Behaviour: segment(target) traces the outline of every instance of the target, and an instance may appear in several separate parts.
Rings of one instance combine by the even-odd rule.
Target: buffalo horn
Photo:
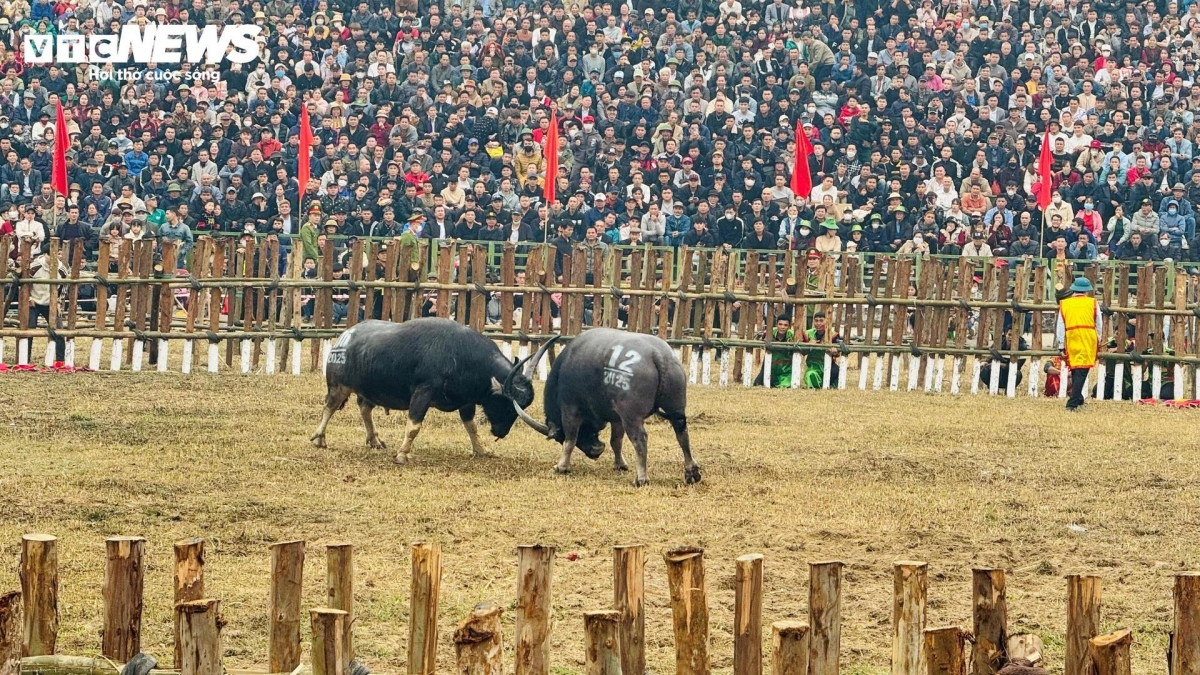
[[[515,401],[513,401],[513,406],[519,418],[536,431],[546,437],[550,437],[550,431],[547,425],[540,423],[531,416]]]
[[[521,372],[526,363],[530,363],[529,367],[525,369],[524,376],[532,381],[533,375],[533,369],[540,360],[547,349],[555,342],[559,339],[560,335],[556,335],[543,344],[535,354],[517,362],[510,370],[503,384],[503,394],[511,398],[511,384],[513,379],[517,373]]]
[[[555,335],[543,344],[534,355],[526,366],[524,373],[527,379],[532,381],[534,371],[543,356],[548,350],[561,336]]]

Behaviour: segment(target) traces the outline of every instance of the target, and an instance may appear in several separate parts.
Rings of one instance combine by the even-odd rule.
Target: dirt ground
[[[355,649],[376,673],[398,673],[406,666],[410,542],[435,539],[444,547],[438,666],[452,668],[451,631],[477,601],[503,604],[510,665],[517,544],[555,544],[553,661],[558,674],[582,672],[582,612],[611,603],[611,545],[647,544],[647,650],[651,672],[672,672],[670,612],[662,553],[673,545],[700,545],[707,553],[714,672],[731,672],[734,558],[753,551],[766,555],[764,622],[806,616],[808,561],[839,559],[845,562],[841,670],[858,674],[887,673],[890,659],[892,563],[898,559],[930,562],[929,626],[970,624],[970,570],[977,565],[1007,569],[1010,631],[1040,634],[1052,669],[1062,668],[1066,573],[1099,573],[1104,579],[1104,628],[1132,627],[1134,673],[1165,673],[1173,572],[1200,568],[1197,413],[1093,401],[1082,414],[1065,414],[1059,401],[897,393],[692,389],[690,407],[694,450],[705,474],[702,485],[685,488],[679,455],[667,424],[651,425],[651,486],[635,491],[631,474],[614,474],[609,454],[595,463],[576,454],[574,475],[554,476],[556,448],[522,427],[492,446],[495,455],[475,462],[456,416],[432,413],[408,467],[393,466],[389,452],[366,449],[356,409],[339,412],[330,427],[328,451],[308,445],[324,390],[319,377],[99,373],[74,375],[0,374],[0,591],[15,588],[19,536],[34,530],[60,536],[60,653],[90,655],[98,651],[104,537],[136,534],[149,539],[143,649],[168,661],[170,652],[171,542],[196,535],[208,539],[207,588],[224,602],[226,664],[243,668],[266,665],[268,544],[299,537],[309,542],[304,582],[306,607],[324,604],[324,543],[343,540],[357,544]],[[376,415],[383,438],[398,447],[403,420]]]

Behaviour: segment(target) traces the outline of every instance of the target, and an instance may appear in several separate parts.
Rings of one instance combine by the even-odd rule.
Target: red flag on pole
[[[545,160],[544,198],[548,207],[555,199],[555,193],[558,164],[557,148],[558,144],[558,134],[557,121],[555,112],[551,110],[549,127],[544,140],[543,152]]]
[[[312,144],[312,131],[307,106],[302,104],[301,109],[299,140],[299,150],[297,176],[299,188],[298,206],[302,214],[305,210],[303,201],[307,190],[307,185],[310,179],[310,151]]]
[[[795,163],[791,179],[790,188],[798,196],[806,199],[810,196],[812,189],[812,179],[809,160],[814,151],[808,138],[804,131],[802,122],[798,122],[796,128],[796,135]]]
[[[67,198],[69,188],[66,165],[66,150],[69,140],[61,101],[58,101],[56,111],[56,116],[54,152],[52,157],[51,178],[51,185],[54,191]]]
[[[1051,204],[1052,170],[1052,162],[1049,130],[1047,129],[1043,137],[1038,164],[1039,183],[1036,192],[1036,197],[1039,208],[1044,209]]]

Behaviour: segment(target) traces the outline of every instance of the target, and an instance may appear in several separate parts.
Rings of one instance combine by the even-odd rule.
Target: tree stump
[[[353,545],[346,543],[336,543],[327,545],[327,607],[347,612],[344,624],[345,633],[342,638],[349,659],[353,659],[353,644],[352,639],[354,615],[353,606],[354,580]]]
[[[20,560],[20,577],[24,619],[22,657],[52,655],[55,651],[58,625],[58,566],[56,537],[43,534],[28,534],[23,536]]]
[[[310,611],[312,634],[312,675],[349,675],[350,658],[344,644],[345,622],[349,614],[345,611],[329,608],[317,608]]]
[[[645,547],[640,545],[614,547],[614,608],[621,614],[619,631],[622,672],[631,675],[642,675],[646,672],[645,661],[644,573],[645,565]]]
[[[409,630],[408,671],[410,675],[434,675],[436,668],[436,657],[438,633],[437,625],[439,604],[441,572],[440,545],[436,543],[417,543],[412,546],[411,606]]]
[[[550,664],[550,637],[552,613],[552,577],[555,548],[551,546],[527,545],[518,547],[517,614],[515,622],[516,640],[515,675],[548,675]]]
[[[973,616],[975,643],[973,651],[972,666],[974,675],[991,675],[1001,668],[1007,660],[1007,616],[1005,586],[1005,572],[1001,569],[974,569],[973,574]]]
[[[1170,675],[1200,675],[1200,573],[1190,572],[1177,574],[1174,581],[1173,597],[1174,603],[1174,628],[1170,645]]]
[[[176,605],[180,618],[180,632],[181,650],[180,675],[222,675],[223,671],[220,632],[223,622],[219,615],[219,599],[202,599],[180,603]]]
[[[106,563],[102,591],[104,610],[101,651],[102,655],[120,663],[127,662],[140,651],[141,624],[143,601],[145,539],[138,537],[113,537],[106,540]]]
[[[966,675],[968,651],[966,644],[968,639],[968,634],[963,630],[957,627],[944,627],[924,631],[924,658],[927,669],[927,675]]]
[[[807,675],[808,665],[808,649],[809,627],[805,623],[798,621],[779,621],[772,624],[772,675]]]
[[[893,614],[892,675],[925,675],[924,645],[925,611],[928,585],[927,580],[927,564],[923,562],[902,562],[894,563],[893,573],[894,590]]]
[[[181,603],[202,599],[204,595],[204,553],[205,543],[203,539],[194,538],[174,543],[174,599],[176,607],[174,611],[174,662],[176,668],[181,668],[181,644],[180,640],[181,614],[177,606]]]
[[[269,672],[274,673],[292,672],[300,663],[301,654],[300,639],[301,603],[305,542],[301,541],[280,542],[271,546],[271,582],[269,596],[270,615],[269,652]]]
[[[1101,580],[1099,576],[1069,575],[1067,579],[1067,625],[1065,651],[1065,675],[1087,675],[1087,659],[1090,639],[1098,634],[1101,622]]]
[[[21,594],[18,590],[0,595],[0,675],[17,675],[19,668],[23,646],[22,633],[22,611]]]
[[[503,609],[490,603],[482,603],[477,605],[458,627],[453,635],[458,675],[503,675],[503,646],[500,619]]]
[[[585,663],[586,675],[622,675],[619,642],[620,613],[614,610],[584,612],[585,642]]]
[[[750,554],[739,557],[736,562],[735,583],[734,652],[734,675],[762,675],[762,617],[763,569],[764,557],[760,554]]]
[[[809,612],[809,675],[840,675],[840,632],[841,622],[840,607],[841,573],[844,563],[837,561],[810,563]]]
[[[1130,629],[1121,629],[1114,632],[1092,638],[1089,642],[1089,658],[1092,675],[1130,675],[1131,671],[1130,654],[1130,648],[1132,640]]]
[[[708,652],[709,632],[708,607],[702,549],[684,547],[668,551],[664,556],[667,568],[668,585],[672,607],[673,626],[676,660],[676,675],[706,675],[709,671],[709,656]]]

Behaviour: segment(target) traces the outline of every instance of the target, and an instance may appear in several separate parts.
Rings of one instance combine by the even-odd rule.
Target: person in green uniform
[[[832,359],[831,365],[830,378],[831,387],[835,387],[839,377],[839,368],[837,361],[840,353],[836,345],[822,345],[803,349],[806,359],[804,378],[805,387],[816,389],[822,388],[824,381],[825,357],[827,353]],[[826,314],[822,311],[818,311],[813,316],[813,326],[805,331],[803,341],[807,343],[821,343],[826,341]],[[841,335],[834,333],[828,342],[836,343],[841,341]]]
[[[771,341],[772,347],[768,347],[771,357],[771,388],[790,388],[792,379],[792,352],[787,349],[782,349],[775,346],[781,343],[788,344],[794,342],[795,332],[791,324],[791,317],[787,314],[782,314],[777,317],[775,325],[771,333]],[[761,371],[756,379],[756,386],[763,386],[763,375]]]

